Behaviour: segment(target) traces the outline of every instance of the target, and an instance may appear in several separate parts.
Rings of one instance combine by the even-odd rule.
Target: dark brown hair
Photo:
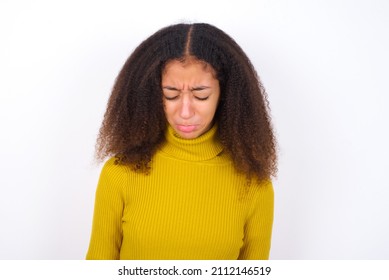
[[[215,120],[218,124],[218,136],[225,149],[231,156],[237,171],[242,172],[250,178],[254,176],[260,180],[267,179],[276,174],[276,142],[272,128],[267,97],[264,89],[250,60],[234,40],[223,31],[211,25],[202,23],[193,24],[179,24],[166,27],[158,31],[140,44],[129,57],[118,75],[108,102],[107,108],[99,134],[96,146],[97,159],[103,160],[108,156],[116,156],[118,164],[126,164],[139,171],[147,173],[150,169],[150,165],[153,155],[164,140],[164,134],[167,124],[163,107],[161,80],[162,71],[167,62],[174,60],[183,60],[188,57],[193,57],[212,66],[216,73],[216,77],[219,81],[221,93],[221,99],[215,115]]]

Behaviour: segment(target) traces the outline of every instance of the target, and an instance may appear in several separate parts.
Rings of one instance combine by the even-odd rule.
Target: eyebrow
[[[163,86],[163,89],[172,90],[176,90],[177,92],[178,89],[174,87],[170,86]]]
[[[196,90],[194,91],[198,90],[202,90],[212,88],[208,86],[198,86],[196,87],[191,88],[191,91]],[[178,89],[172,86],[163,86],[163,89],[178,91]]]
[[[197,86],[199,87],[194,87],[190,90],[201,90],[208,89],[211,87],[207,86]]]

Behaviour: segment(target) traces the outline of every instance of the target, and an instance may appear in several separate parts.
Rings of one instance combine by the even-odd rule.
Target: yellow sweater
[[[270,181],[258,185],[253,179],[247,192],[247,179],[236,172],[229,156],[223,152],[223,148],[217,140],[216,134],[217,126],[214,126],[211,130],[196,139],[186,140],[176,135],[171,127],[167,129],[165,143],[153,158],[151,173],[146,175],[132,171],[126,166],[114,164],[114,158],[107,161],[102,170],[97,188],[91,240],[86,259],[136,259],[140,260],[153,259],[185,259],[189,260],[222,259],[267,259],[269,256],[273,218],[273,188]]]

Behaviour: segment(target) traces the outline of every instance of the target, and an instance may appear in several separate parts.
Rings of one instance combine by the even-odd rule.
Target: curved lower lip
[[[187,133],[193,132],[196,128],[196,125],[177,125],[177,129],[182,132]]]

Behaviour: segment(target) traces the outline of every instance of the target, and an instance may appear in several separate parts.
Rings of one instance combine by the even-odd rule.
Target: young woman
[[[269,257],[273,219],[273,190],[271,178],[276,172],[276,143],[271,124],[265,92],[249,59],[235,41],[220,29],[208,24],[198,23],[194,24],[178,24],[161,29],[139,45],[127,60],[118,76],[111,94],[97,143],[97,154],[99,159],[110,158],[103,167],[97,188],[92,233],[87,259],[264,259]]]

